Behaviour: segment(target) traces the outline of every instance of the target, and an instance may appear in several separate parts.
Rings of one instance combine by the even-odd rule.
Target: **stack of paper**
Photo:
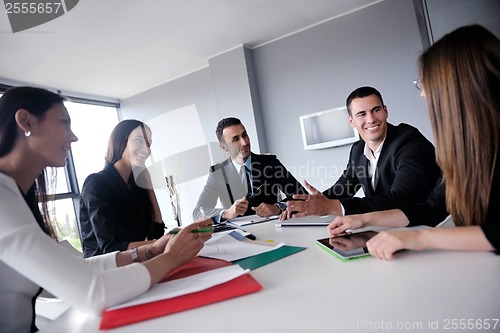
[[[284,245],[284,243],[268,242],[254,241],[247,238],[235,231],[224,234],[213,234],[212,238],[206,242],[203,248],[198,255],[200,256],[230,261],[246,258],[277,249]]]
[[[232,265],[211,270],[182,278],[157,284],[143,294],[134,298],[134,299],[111,308],[109,310],[119,309],[135,305],[143,304],[165,299],[171,298],[207,289],[216,285],[227,282],[249,272],[248,268],[245,270],[238,265]]]

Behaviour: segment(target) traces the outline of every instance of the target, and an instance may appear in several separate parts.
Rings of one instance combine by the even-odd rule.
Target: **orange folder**
[[[114,310],[107,310],[103,312],[99,329],[109,329],[150,319],[194,308],[262,290],[262,286],[249,274],[246,274],[229,281],[201,291],[163,300],[128,307]],[[222,260],[200,257],[196,257],[191,261],[175,270],[165,277],[162,282],[181,278],[214,269],[231,265],[231,263]]]

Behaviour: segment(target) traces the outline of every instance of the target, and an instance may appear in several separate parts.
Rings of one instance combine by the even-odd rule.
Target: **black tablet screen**
[[[374,231],[364,231],[366,232],[355,233],[329,238],[319,239],[317,241],[327,248],[344,258],[352,258],[361,256],[365,255],[369,252],[366,247],[366,242],[378,233]]]

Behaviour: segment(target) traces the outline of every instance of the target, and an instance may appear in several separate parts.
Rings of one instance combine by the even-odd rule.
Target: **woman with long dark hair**
[[[164,234],[164,226],[155,194],[153,190],[145,162],[151,153],[152,135],[150,128],[141,121],[131,119],[124,120],[117,124],[111,133],[105,158],[105,165],[103,171],[89,175],[83,185],[80,203],[80,216],[79,221],[84,257],[89,257],[114,251],[121,251],[134,248],[151,242]]]

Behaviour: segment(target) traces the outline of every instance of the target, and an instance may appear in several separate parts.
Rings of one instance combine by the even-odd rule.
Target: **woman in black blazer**
[[[150,156],[151,130],[143,122],[136,120],[123,120],[115,127],[111,134],[105,159],[106,163],[103,170],[88,176],[83,185],[80,203],[80,231],[84,258],[111,252],[131,249],[150,242],[154,239],[160,238],[164,233],[164,226],[159,208],[145,164],[146,159]]]

